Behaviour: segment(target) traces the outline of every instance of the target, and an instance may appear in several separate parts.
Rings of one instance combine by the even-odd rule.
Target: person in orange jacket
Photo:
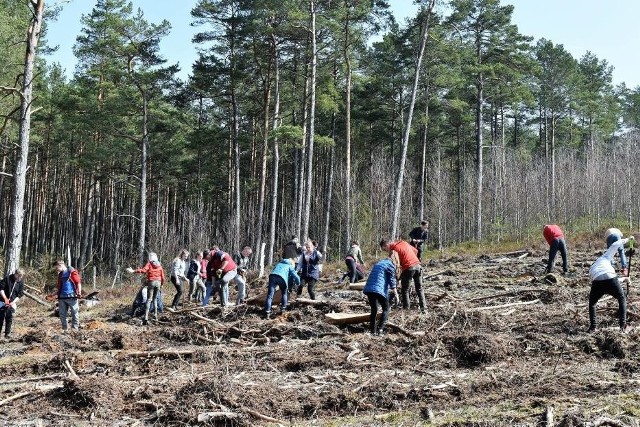
[[[387,252],[391,257],[394,250],[398,255],[401,272],[400,277],[401,286],[402,302],[403,309],[410,309],[410,303],[409,296],[410,292],[410,283],[413,279],[421,313],[426,313],[426,307],[424,293],[422,287],[422,268],[421,263],[417,255],[418,250],[407,242],[401,239],[390,242],[384,238],[380,242],[380,246],[382,250]]]
[[[146,275],[146,285],[147,295],[145,307],[145,314],[143,324],[147,324],[151,303],[156,301],[157,295],[161,287],[165,281],[165,274],[156,254],[150,251],[149,256],[149,260],[145,266],[137,269],[127,268],[128,273],[142,273]],[[157,322],[158,318],[157,313],[157,304],[154,304],[154,317]]]

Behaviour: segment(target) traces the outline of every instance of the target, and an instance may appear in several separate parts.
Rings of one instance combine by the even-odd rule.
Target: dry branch
[[[51,384],[49,385],[42,385],[36,386],[34,390],[27,391],[16,394],[0,401],[0,406],[4,405],[15,400],[31,395],[45,392],[61,388],[64,386],[61,384]]]
[[[73,368],[69,360],[67,359],[65,359],[63,364],[66,369],[68,370],[70,378],[75,380],[79,378],[78,377]]]
[[[26,382],[39,381],[59,378],[64,376],[64,374],[54,374],[50,375],[37,377],[26,378],[11,380],[3,380],[1,385],[14,384],[22,383]]]
[[[468,302],[474,302],[481,301],[489,299],[498,298],[506,296],[514,296],[525,293],[532,292],[544,292],[548,290],[545,288],[529,288],[525,289],[517,290],[495,294],[482,297],[473,298],[465,301]]]
[[[189,356],[194,354],[196,350],[158,350],[156,351],[133,351],[120,353],[120,357],[157,357],[174,357]]]
[[[25,290],[23,290],[24,295],[42,305],[50,309],[51,308],[52,308],[51,304],[39,298]]]
[[[488,310],[499,309],[516,306],[528,305],[535,304],[541,301],[539,300],[541,299],[534,299],[536,300],[521,302],[504,304],[500,305],[483,307],[478,307],[470,309],[469,311],[477,311]]]
[[[408,330],[400,326],[390,322],[386,322],[388,323],[386,324],[387,328],[393,330],[411,338],[415,338],[417,336],[422,335],[421,333],[417,332],[408,331]]]

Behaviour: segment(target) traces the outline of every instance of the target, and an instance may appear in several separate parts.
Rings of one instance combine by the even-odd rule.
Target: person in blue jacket
[[[280,288],[282,296],[281,297],[281,311],[284,312],[286,310],[288,299],[287,287],[290,280],[298,286],[300,283],[300,278],[294,268],[295,263],[293,259],[283,259],[278,262],[272,270],[269,276],[268,291],[264,309],[265,315],[267,318],[271,315],[273,298],[277,288]]]
[[[315,285],[319,278],[320,270],[319,265],[322,259],[322,255],[317,250],[313,240],[306,240],[304,252],[301,255],[298,264],[297,269],[300,273],[300,277],[303,283],[297,288],[297,296],[301,295],[305,284],[307,285],[310,298],[315,301]]]
[[[369,304],[371,306],[370,325],[370,332],[375,335],[380,335],[384,333],[384,328],[388,318],[390,307],[388,296],[391,289],[393,293],[395,302],[398,303],[399,299],[396,287],[396,268],[390,256],[376,263],[371,270],[363,290],[364,294],[367,295]],[[382,316],[377,328],[376,327],[378,304],[382,307]]]

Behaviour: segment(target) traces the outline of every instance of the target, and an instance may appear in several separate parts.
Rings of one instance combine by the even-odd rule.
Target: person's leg
[[[69,300],[72,319],[72,328],[75,330],[79,330],[80,325],[79,316],[79,302],[78,298],[74,298]]]
[[[228,272],[222,277],[220,295],[222,300],[221,302],[222,306],[228,306],[229,298],[229,283],[237,277],[237,270],[233,270]]]
[[[424,312],[426,307],[425,304],[425,300],[424,293],[422,287],[422,268],[420,267],[413,272],[413,279],[416,291],[418,298],[421,311]]]
[[[160,286],[160,282],[155,280],[152,284],[151,290],[149,290],[149,299],[153,302],[154,310],[154,318],[157,322],[158,318],[158,297]]]
[[[196,280],[196,285],[195,298],[196,302],[200,303],[203,299],[206,292],[206,288],[204,282],[201,277]]]
[[[362,271],[358,270],[356,270],[356,282],[357,282],[364,279],[364,273]]]
[[[308,282],[308,290],[310,298],[310,299],[315,300],[315,286],[317,282],[316,279],[309,279]]]
[[[378,327],[376,332],[379,334],[383,333],[388,319],[390,308],[390,304],[388,299],[381,295],[377,295],[378,301],[382,308],[382,313],[381,320]]]
[[[589,297],[589,308],[590,330],[595,330],[596,326],[596,305],[598,301],[605,293],[602,285],[602,281],[592,281]]]
[[[8,338],[10,337],[12,327],[13,317],[14,310],[10,307],[9,306],[6,310],[5,317],[5,337]]]
[[[559,239],[558,245],[562,260],[563,264],[563,272],[566,273],[568,272],[568,253],[566,243],[567,242],[563,239]]]
[[[346,263],[349,275],[348,275],[350,283],[354,283],[356,280],[357,269],[356,268],[356,262],[352,258],[348,258],[345,260],[345,264]]]
[[[282,279],[282,278],[278,276],[278,280],[277,283],[281,292],[281,311],[284,311],[283,312],[287,309],[288,303],[288,301],[287,282]]]
[[[206,280],[205,285],[205,292],[204,297],[202,302],[202,306],[204,306],[208,305],[209,301],[210,298],[212,293],[213,285],[211,280]]]
[[[2,306],[4,307],[0,308],[0,333],[2,330],[3,325],[6,317],[7,306]],[[6,329],[5,331],[5,336],[6,334]]]
[[[301,295],[305,285],[307,283],[308,279],[306,278],[301,278],[300,284],[297,287],[296,292],[297,296],[299,296]]]
[[[264,309],[265,314],[270,314],[272,310],[272,304],[275,292],[277,285],[277,283],[275,275],[270,275],[269,278],[267,298],[266,299]]]
[[[608,287],[608,293],[614,297],[618,300],[619,308],[619,324],[621,328],[624,328],[626,324],[626,298],[622,287],[617,277],[610,280]]]
[[[236,305],[238,305],[244,302],[245,291],[246,283],[243,277],[239,274],[235,276],[234,280],[236,284],[237,292],[236,301]]]
[[[550,246],[549,252],[548,265],[547,263],[546,274],[550,273],[553,269],[555,261],[556,256],[559,248],[559,239],[554,239],[556,240],[553,240]]]
[[[409,286],[412,275],[412,270],[406,270],[401,273],[400,279],[401,283],[402,305],[403,309],[410,309],[409,292]]]
[[[172,306],[173,309],[177,309],[181,297],[183,293],[183,285],[182,281],[174,276],[171,276],[171,281],[174,286],[176,290],[176,293],[173,299]]]
[[[196,284],[197,276],[189,280],[189,285],[188,300],[191,301],[193,300],[195,296]]]
[[[66,331],[68,327],[67,320],[67,315],[68,307],[67,300],[65,299],[59,299],[58,302],[59,316],[61,323],[61,324],[63,331]]]
[[[375,293],[367,293],[368,301],[370,308],[370,333],[375,335],[376,330],[377,310],[377,306],[378,300]]]
[[[144,323],[148,322],[148,316],[150,311],[151,305],[152,304],[153,304],[155,300],[153,290],[153,282],[149,282],[147,286],[145,287],[146,291],[147,297],[145,304],[145,306]],[[156,304],[154,304],[155,308]]]

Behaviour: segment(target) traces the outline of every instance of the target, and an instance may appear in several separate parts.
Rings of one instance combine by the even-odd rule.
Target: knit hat
[[[149,255],[149,262],[154,263],[158,263],[158,257],[156,253],[152,252],[150,252]]]

